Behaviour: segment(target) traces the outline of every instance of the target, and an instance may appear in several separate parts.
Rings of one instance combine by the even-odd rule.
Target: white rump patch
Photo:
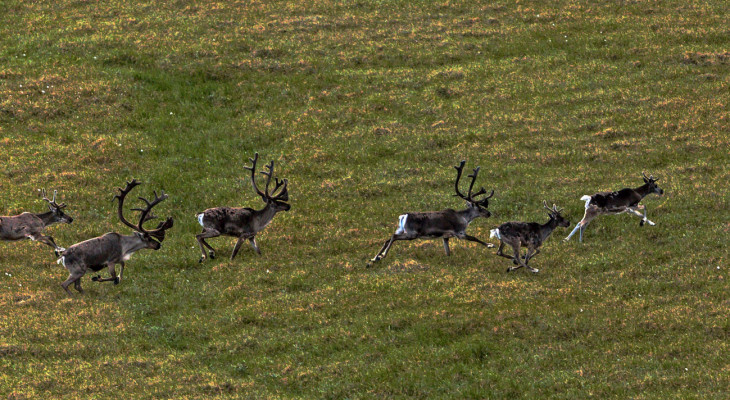
[[[399,216],[399,224],[398,228],[395,233],[396,234],[402,234],[406,233],[406,231],[405,227],[408,214],[404,214]]]
[[[196,215],[196,216],[200,225],[204,227],[203,220],[204,214],[202,213],[200,213]]]
[[[57,261],[57,264],[62,264],[65,268],[65,256],[60,257]]]
[[[579,199],[585,201],[585,208],[587,209],[591,200],[591,196],[587,195],[584,195]]]
[[[490,231],[490,238],[496,238],[500,240],[502,239],[501,236],[501,234],[498,228],[496,228],[491,230]]]

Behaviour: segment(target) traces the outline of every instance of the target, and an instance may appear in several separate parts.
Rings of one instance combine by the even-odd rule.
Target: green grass
[[[26,2],[9,0],[0,4],[0,216],[44,209],[35,189],[56,189],[76,222],[48,229],[62,247],[111,231],[129,232],[114,217],[113,190],[133,177],[144,181],[140,195],[163,189],[171,196],[155,213],[176,218],[161,251],[141,251],[129,262],[120,286],[82,281],[87,293],[68,298],[58,284],[68,277],[45,245],[28,242],[0,242],[0,396],[7,398],[547,398],[724,399],[730,383],[727,271],[730,121],[728,106],[730,52],[725,0],[655,1],[241,2]],[[542,199],[564,207],[573,224],[583,216],[580,195],[638,185],[642,169],[658,176],[667,195],[644,200],[655,227],[638,227],[639,218],[626,215],[599,218],[586,230],[585,243],[559,241],[569,230],[559,229],[533,262],[540,274],[504,273],[509,262],[470,242],[452,241],[452,257],[445,257],[440,241],[397,242],[387,259],[369,269],[364,266],[395,228],[399,213],[462,207],[452,195],[455,164],[481,165],[480,184],[497,192],[489,205],[494,217],[475,221],[468,232],[486,240],[490,228],[508,220],[545,221]],[[231,263],[232,239],[212,239],[220,257],[199,265],[195,213],[212,206],[262,206],[245,181],[244,165],[256,150],[290,181],[291,212],[278,215],[258,239],[261,257],[246,246]]]

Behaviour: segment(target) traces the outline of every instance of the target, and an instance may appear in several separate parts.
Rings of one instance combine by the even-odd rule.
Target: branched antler
[[[465,160],[462,160],[459,165],[454,167],[457,171],[457,175],[455,185],[456,196],[460,197],[465,200],[470,202],[480,204],[484,202],[493,196],[494,192],[493,189],[488,196],[480,200],[477,200],[476,197],[487,193],[483,187],[479,189],[476,193],[472,193],[473,187],[477,178],[478,174],[480,170],[480,167],[475,168],[472,174],[467,175],[467,177],[472,178],[469,187],[468,192],[466,196],[461,193],[459,189],[459,184],[463,171]]]
[[[543,204],[546,210],[547,209],[550,214],[559,214],[563,210],[562,208],[558,209],[556,205],[557,204],[553,204],[552,208],[548,207],[547,203],[544,199]]]
[[[258,153],[255,153],[254,158],[248,158],[252,163],[252,167],[244,166],[245,169],[251,171],[251,177],[250,177],[252,185],[257,194],[266,202],[273,201],[287,201],[288,199],[287,185],[288,183],[287,179],[280,180],[274,176],[274,162],[273,160],[265,166],[266,171],[259,171],[262,175],[266,176],[265,190],[262,192],[258,187],[255,180],[256,164],[258,160]],[[276,185],[271,192],[269,192],[270,184],[273,177]]]
[[[44,189],[39,189],[41,190],[42,200],[48,202],[49,206],[57,209],[61,209],[66,207],[66,203],[57,204],[56,201],[57,190],[55,190],[54,189],[52,201],[47,198],[46,190]]]
[[[153,236],[160,240],[164,239],[165,230],[170,228],[173,224],[172,218],[169,218],[165,221],[158,224],[157,228],[150,230],[146,230],[142,225],[147,221],[156,218],[151,209],[169,197],[162,190],[159,197],[155,190],[153,193],[155,197],[152,202],[142,197],[137,197],[146,204],[146,208],[133,208],[132,211],[137,211],[141,212],[137,226],[126,220],[123,214],[123,203],[128,193],[135,187],[142,183],[133,178],[132,182],[127,182],[125,189],[117,188],[121,192],[113,197],[119,200],[118,209],[118,215],[121,222],[134,230],[144,234]]]

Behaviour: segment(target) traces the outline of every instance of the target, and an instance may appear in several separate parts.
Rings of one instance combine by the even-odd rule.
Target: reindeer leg
[[[120,280],[116,273],[115,268],[115,263],[109,262],[111,263],[107,263],[107,266],[110,276],[109,278],[101,278],[100,276],[96,276],[92,278],[92,281],[98,282],[102,282],[113,281],[116,286],[118,284]]]
[[[74,283],[74,287],[79,293],[83,293],[84,292],[81,286],[81,277],[79,277]]]
[[[261,255],[261,252],[258,246],[257,245],[255,238],[255,236],[250,238],[249,239],[249,240],[252,246],[257,253],[257,254]]]
[[[528,248],[524,260],[524,266],[532,272],[535,273],[539,272],[539,270],[528,265],[527,265],[530,259],[536,255],[539,251],[539,249],[533,249],[531,254],[531,249]]]
[[[372,262],[370,263],[379,261],[382,257],[380,257],[383,252],[388,245],[390,243],[391,239],[387,239],[384,244],[374,258],[369,261]]]
[[[394,241],[403,240],[412,240],[416,237],[411,237],[406,234],[400,234],[396,233],[387,241],[380,253],[375,256],[371,261],[372,262],[379,261],[386,257]]]
[[[55,255],[58,256],[60,252],[64,251],[66,249],[58,247],[51,236],[46,236],[42,234],[38,234],[36,235],[30,235],[28,236],[31,240],[40,242],[54,248]]]
[[[244,236],[240,236],[237,241],[235,246],[234,247],[230,260],[233,260],[239,251],[242,244],[247,238]]]
[[[638,205],[638,206],[634,208],[634,207],[629,208],[629,211],[636,215],[640,217],[642,217],[642,221],[640,221],[640,226],[643,226],[645,222],[652,226],[656,225],[655,223],[647,219],[646,208],[644,205]],[[637,210],[643,210],[643,214],[639,211]]]
[[[514,255],[513,256],[513,262],[518,265],[507,268],[509,269],[506,271],[508,272],[524,267],[527,267],[527,265],[523,258],[521,256],[520,248],[520,244],[519,242],[515,244],[510,244],[513,248]]]
[[[504,254],[503,251],[502,251],[505,245],[503,242],[500,242],[500,245],[496,254],[496,255],[506,258],[513,260],[515,259],[511,256]]]
[[[70,272],[70,274],[66,281],[62,282],[61,285],[68,295],[72,297],[72,292],[67,288],[71,283],[75,283],[75,288],[81,292],[80,287],[80,283],[77,283],[85,273],[78,271],[73,271],[75,272]],[[73,266],[68,270],[74,269]]]
[[[123,273],[125,267],[125,263],[123,262],[124,261],[120,262],[120,270],[119,274],[118,281],[115,281],[115,284],[117,284],[121,282]]]
[[[445,237],[443,239],[444,248],[447,256],[450,256],[449,242],[449,238]]]
[[[488,248],[492,248],[495,246],[494,245],[490,243],[486,243],[475,237],[467,234],[464,234],[462,238],[461,236],[460,238],[479,243],[487,247]]]
[[[206,254],[205,250],[206,246],[210,250],[209,254],[211,259],[215,259],[215,250],[203,239],[210,238],[220,236],[221,233],[219,231],[212,229],[204,228],[201,234],[196,235],[196,239],[199,243],[201,250],[202,255],[199,261],[202,263],[206,258]]]

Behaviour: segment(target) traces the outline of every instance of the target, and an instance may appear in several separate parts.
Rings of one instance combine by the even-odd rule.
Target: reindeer
[[[30,239],[34,241],[38,241],[54,248],[56,255],[65,249],[56,245],[52,237],[43,235],[42,231],[48,226],[57,223],[63,222],[69,224],[73,222],[73,218],[63,212],[66,205],[65,203],[57,204],[56,199],[57,192],[55,189],[52,200],[47,199],[45,188],[41,190],[42,199],[47,202],[50,211],[42,213],[35,213],[25,212],[19,215],[13,216],[0,216],[0,240],[13,241],[25,239]]]
[[[135,231],[132,235],[123,235],[113,232],[75,244],[62,252],[61,256],[57,262],[64,265],[69,272],[69,278],[60,284],[68,294],[72,294],[68,287],[72,282],[78,292],[83,293],[80,280],[88,270],[96,272],[107,266],[111,278],[102,278],[98,276],[93,277],[92,281],[100,282],[111,281],[116,285],[121,281],[126,261],[136,252],[142,249],[160,249],[166,230],[173,226],[173,219],[169,218],[165,221],[158,224],[157,228],[150,230],[144,229],[143,224],[147,221],[156,217],[151,213],[151,209],[169,197],[162,191],[160,197],[153,191],[155,198],[151,202],[144,198],[139,197],[146,205],[145,209],[137,208],[132,210],[141,212],[137,226],[131,223],[123,216],[123,205],[128,192],[142,183],[134,179],[123,189],[117,188],[121,192],[113,197],[119,200],[118,209],[118,216],[121,222]],[[121,264],[119,276],[116,275],[115,264]]]
[[[562,209],[558,209],[554,203],[551,209],[544,200],[543,205],[548,211],[549,221],[543,225],[533,222],[508,222],[501,225],[497,228],[490,231],[490,238],[496,238],[501,241],[496,254],[499,256],[511,259],[516,266],[509,267],[506,272],[508,272],[524,267],[534,273],[540,272],[538,269],[528,266],[528,262],[540,252],[540,247],[544,242],[558,226],[567,227],[571,224],[567,219],[563,218],[561,214]],[[513,249],[513,256],[507,255],[502,252],[505,244],[509,244]],[[526,246],[527,250],[524,257],[521,256],[520,249],[521,246]]]
[[[467,227],[473,220],[479,217],[489,218],[491,214],[487,209],[489,200],[494,194],[494,190],[487,196],[478,201],[476,197],[487,193],[483,187],[477,193],[471,193],[481,167],[476,167],[468,177],[472,178],[466,197],[459,189],[459,183],[465,163],[462,159],[459,166],[453,167],[458,171],[455,183],[455,195],[465,200],[467,204],[467,209],[458,211],[447,209],[441,211],[409,213],[399,216],[399,225],[395,233],[385,243],[377,254],[370,260],[371,264],[385,258],[394,241],[403,240],[413,240],[419,238],[442,238],[446,255],[450,256],[449,239],[455,237],[479,243],[488,247],[492,246],[473,236],[466,234]]]
[[[254,158],[248,158],[252,163],[252,167],[244,166],[244,169],[251,171],[250,179],[254,190],[262,199],[266,205],[261,209],[225,207],[210,208],[195,215],[203,229],[202,233],[196,235],[202,254],[199,262],[203,262],[206,258],[205,247],[209,249],[209,255],[211,259],[215,259],[215,250],[204,240],[222,235],[230,236],[238,238],[230,258],[231,260],[235,258],[245,240],[249,241],[256,252],[260,255],[261,252],[256,242],[255,236],[267,226],[278,212],[291,210],[288,202],[288,179],[280,180],[274,176],[274,160],[264,167],[269,171],[260,171],[266,178],[265,188],[263,192],[258,188],[255,178],[258,153],[255,153]],[[275,186],[271,192],[268,190],[273,176],[275,181]]]
[[[593,219],[601,215],[609,215],[630,212],[642,218],[640,222],[640,227],[646,223],[653,226],[656,224],[647,218],[645,205],[637,204],[649,194],[654,193],[659,195],[663,195],[664,191],[656,185],[657,179],[650,175],[648,178],[643,171],[642,176],[645,184],[634,189],[626,188],[613,192],[601,192],[591,196],[587,195],[582,196],[581,200],[585,201],[585,213],[583,219],[577,224],[573,230],[564,240],[567,241],[575,234],[577,230],[580,230],[579,241],[582,241],[584,230]],[[643,214],[639,211],[643,209]]]

